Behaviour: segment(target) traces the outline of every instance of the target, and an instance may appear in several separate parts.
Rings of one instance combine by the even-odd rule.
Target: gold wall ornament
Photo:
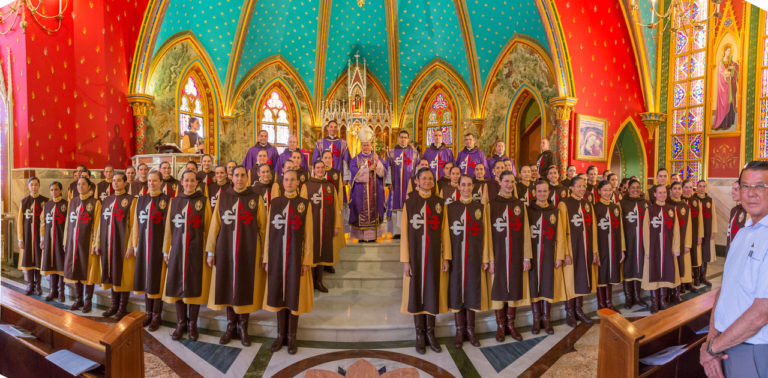
[[[357,0],[357,5],[362,8],[365,4],[365,0]]]
[[[666,114],[662,113],[654,112],[646,112],[637,114],[640,116],[643,123],[646,127],[648,131],[650,140],[654,140],[654,135],[658,127],[661,123],[666,121]]]
[[[555,113],[556,119],[559,121],[569,121],[571,118],[571,113],[578,99],[574,97],[554,97],[549,100],[549,103]]]

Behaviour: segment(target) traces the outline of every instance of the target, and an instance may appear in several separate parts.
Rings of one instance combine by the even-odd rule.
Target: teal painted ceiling
[[[182,31],[192,31],[207,51],[223,86],[228,73],[234,75],[232,86],[239,84],[249,70],[268,57],[280,54],[293,66],[313,97],[317,76],[323,77],[323,96],[346,68],[348,59],[354,59],[356,53],[366,59],[369,69],[383,85],[391,97],[391,68],[389,62],[388,27],[386,19],[385,0],[365,0],[365,5],[360,7],[357,0],[326,0],[330,5],[327,39],[321,41],[326,47],[325,67],[321,75],[316,76],[319,22],[323,0],[168,0],[169,4],[161,24],[154,52],[171,36]],[[549,50],[540,15],[534,1],[516,0],[466,0],[466,19],[468,31],[474,40],[475,50],[467,54],[464,33],[460,20],[462,11],[457,9],[456,0],[397,0],[397,13],[393,18],[398,30],[397,41],[399,66],[394,68],[399,80],[399,96],[403,96],[419,72],[430,62],[438,58],[450,65],[468,85],[472,86],[470,55],[475,57],[481,86],[485,84],[489,71],[510,39],[519,33],[539,42],[545,50]],[[241,57],[233,73],[227,71],[235,37],[239,28],[246,28]],[[252,1],[253,9],[245,25],[238,25],[241,10]]]

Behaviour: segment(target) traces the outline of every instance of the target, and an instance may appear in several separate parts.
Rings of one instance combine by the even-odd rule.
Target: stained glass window
[[[432,136],[435,130],[441,130],[443,135],[443,143],[448,146],[452,146],[454,137],[454,109],[443,92],[438,92],[435,96],[427,116],[426,142],[428,146],[432,144]]]
[[[759,100],[760,113],[759,111],[760,118],[758,122],[756,134],[758,138],[757,143],[757,159],[768,159],[768,12],[761,11],[763,24],[762,33],[762,46],[763,50],[762,59],[760,63],[760,69],[758,73],[761,79],[760,84]]]
[[[288,108],[278,90],[273,90],[262,106],[261,130],[267,131],[268,135],[268,142],[276,146],[280,153],[286,148],[290,134],[290,125],[288,112]]]
[[[205,112],[205,101],[202,97],[202,93],[199,89],[200,87],[197,79],[194,75],[190,74],[183,83],[185,84],[181,89],[179,107],[179,140],[183,137],[189,129],[189,123],[192,118],[198,119],[200,126],[197,132],[200,138],[204,138]]]
[[[703,129],[706,58],[708,4],[708,0],[683,0],[684,9],[681,27],[675,33],[673,55],[674,68],[673,83],[670,88],[672,101],[671,137],[670,141],[671,151],[671,169],[673,173],[678,173],[684,178],[701,178],[703,174]]]

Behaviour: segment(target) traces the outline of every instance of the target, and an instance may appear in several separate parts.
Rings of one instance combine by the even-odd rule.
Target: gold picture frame
[[[603,118],[577,114],[576,119],[575,152],[576,160],[607,162],[606,149],[607,145],[605,137],[608,124],[608,120]]]

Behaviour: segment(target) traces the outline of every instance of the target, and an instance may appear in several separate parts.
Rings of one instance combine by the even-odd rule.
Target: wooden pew
[[[99,369],[83,375],[90,377],[144,377],[143,336],[142,322],[146,315],[140,312],[130,313],[113,326],[82,317],[27,296],[10,289],[2,288],[0,302],[0,324],[10,324],[18,328],[30,331],[34,337],[17,337],[1,330],[0,331],[0,374],[13,377],[54,377],[67,376],[65,371],[45,359],[46,356],[59,350],[65,349],[101,364]]]
[[[631,322],[615,311],[604,309],[598,311],[601,320],[600,325],[598,360],[598,377],[668,377],[705,376],[704,371],[699,362],[699,348],[706,338],[707,334],[695,335],[697,331],[708,325],[713,305],[718,291],[714,290],[706,293],[662,311],[635,321]],[[662,366],[646,366],[639,362],[640,358],[648,356],[673,345],[686,345],[686,351],[672,361]]]

